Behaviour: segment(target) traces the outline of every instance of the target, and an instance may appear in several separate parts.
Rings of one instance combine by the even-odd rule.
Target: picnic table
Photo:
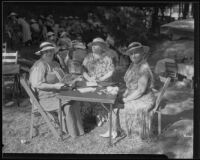
[[[113,106],[117,97],[117,93],[116,95],[107,94],[105,93],[99,94],[99,91],[103,88],[99,87],[96,87],[96,90],[92,92],[80,93],[79,91],[75,90],[61,90],[58,94],[57,96],[60,101],[73,100],[77,101],[94,102],[100,103],[102,107],[103,107],[108,111],[109,117],[109,122],[110,120],[109,126],[109,130],[110,132],[108,145],[111,146],[112,146],[112,114]],[[104,104],[109,104],[109,108],[108,110]]]

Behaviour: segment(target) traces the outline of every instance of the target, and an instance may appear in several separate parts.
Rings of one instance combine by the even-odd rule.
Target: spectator
[[[33,43],[37,44],[40,40],[40,36],[41,32],[39,25],[35,19],[31,19],[30,22],[31,26],[30,24],[32,35],[32,37]]]

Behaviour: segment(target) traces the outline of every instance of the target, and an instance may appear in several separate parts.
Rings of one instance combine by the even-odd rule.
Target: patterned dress
[[[89,76],[93,76],[97,79],[95,80],[100,80],[98,79],[106,74],[111,71],[114,71],[114,66],[111,58],[108,56],[104,54],[99,58],[98,59],[93,56],[93,54],[89,53],[91,54],[88,54],[86,58],[85,58],[83,62],[83,66],[87,69]],[[91,114],[97,117],[102,122],[107,120],[107,111],[102,107],[101,107],[99,103],[93,103],[87,104],[89,103],[84,103],[82,109],[82,114],[84,115]],[[106,81],[112,80],[111,79],[111,77],[109,77]],[[95,108],[93,107],[92,106],[92,105],[96,107]]]
[[[150,116],[151,112],[148,112],[154,107],[155,101],[155,97],[151,89],[153,86],[153,76],[149,66],[147,62],[143,61],[139,64],[134,64],[132,63],[129,67],[125,75],[124,79],[126,84],[127,90],[129,95],[133,92],[138,89],[138,79],[144,75],[148,77],[148,82],[146,90],[141,97],[137,98],[139,99],[132,100],[124,104],[124,109],[120,109],[119,113],[118,111],[117,113],[119,114],[117,118],[120,118],[120,122],[119,126],[115,126],[125,130],[126,134],[130,135],[134,134],[138,135],[142,138],[146,138],[149,137],[150,131]]]
[[[98,79],[103,76],[109,72],[112,71],[114,71],[114,66],[112,60],[109,56],[105,55],[103,55],[99,58],[95,58],[93,55],[94,54],[90,54],[84,59],[83,63],[83,67],[84,65],[88,71],[89,76],[94,77],[95,77],[96,80],[100,80]]]

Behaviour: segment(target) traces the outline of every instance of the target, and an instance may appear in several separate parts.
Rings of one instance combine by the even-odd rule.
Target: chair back
[[[158,110],[159,109],[159,105],[166,90],[169,85],[169,84],[171,80],[171,79],[172,78],[168,77],[165,82],[163,88],[162,87],[161,91],[156,100],[155,109],[154,107],[154,112]]]
[[[32,104],[33,104],[39,109],[44,111],[44,110],[40,104],[34,92],[31,88],[29,83],[26,77],[26,74],[23,74],[20,78],[20,82],[22,86],[25,90],[26,92],[29,96]]]
[[[7,51],[7,43],[3,43],[2,46],[2,53],[6,53]]]
[[[6,52],[2,54],[2,58],[3,64],[17,64],[18,58],[18,51],[17,51],[13,53],[6,53]]]
[[[165,62],[166,74],[167,77],[171,77],[171,79],[174,79],[172,80],[177,79],[178,75],[178,68],[177,63]]]

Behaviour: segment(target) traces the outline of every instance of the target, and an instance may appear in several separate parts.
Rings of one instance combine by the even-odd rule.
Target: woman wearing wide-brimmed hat
[[[151,110],[154,106],[155,101],[155,97],[152,91],[153,83],[153,75],[149,66],[146,60],[147,55],[149,51],[149,47],[145,46],[138,42],[132,42],[128,47],[126,53],[130,58],[132,62],[129,67],[125,74],[124,79],[127,88],[123,94],[123,98],[124,108],[119,110],[117,108],[117,114],[114,124],[118,124],[114,128],[113,137],[116,137],[118,133],[120,133],[121,129],[124,130],[127,135],[138,134],[142,138],[147,138],[151,132],[149,127]],[[100,135],[103,137],[109,137],[109,130],[107,133]]]
[[[108,47],[107,43],[101,38],[97,37],[99,38],[95,38],[90,44],[92,49],[92,53],[89,53],[85,58],[83,62],[83,66],[85,67],[85,73],[84,71],[83,76],[87,81],[96,82],[107,81],[111,80],[111,78],[114,72],[114,65],[112,60],[105,52],[107,51]],[[97,120],[98,126],[100,126],[104,123],[103,122],[107,120],[107,114],[105,110],[100,106],[97,106],[93,111],[94,114],[97,118],[98,116]]]
[[[44,110],[48,111],[52,114],[55,119],[57,119],[57,115],[53,114],[52,111],[59,108],[59,102],[57,98],[56,97],[57,93],[61,88],[64,84],[62,80],[65,74],[58,63],[53,60],[53,59],[55,52],[55,48],[52,43],[47,42],[43,42],[40,46],[40,50],[34,54],[39,55],[42,57],[37,61],[35,62],[30,71],[30,75],[29,79],[31,86],[35,92],[37,92],[38,98],[41,105],[43,106]],[[65,119],[63,123],[62,122],[63,126],[64,132],[69,132],[69,134],[73,137],[79,136],[84,134],[81,117],[80,114],[80,106],[78,102],[71,101],[67,101],[63,104]]]

